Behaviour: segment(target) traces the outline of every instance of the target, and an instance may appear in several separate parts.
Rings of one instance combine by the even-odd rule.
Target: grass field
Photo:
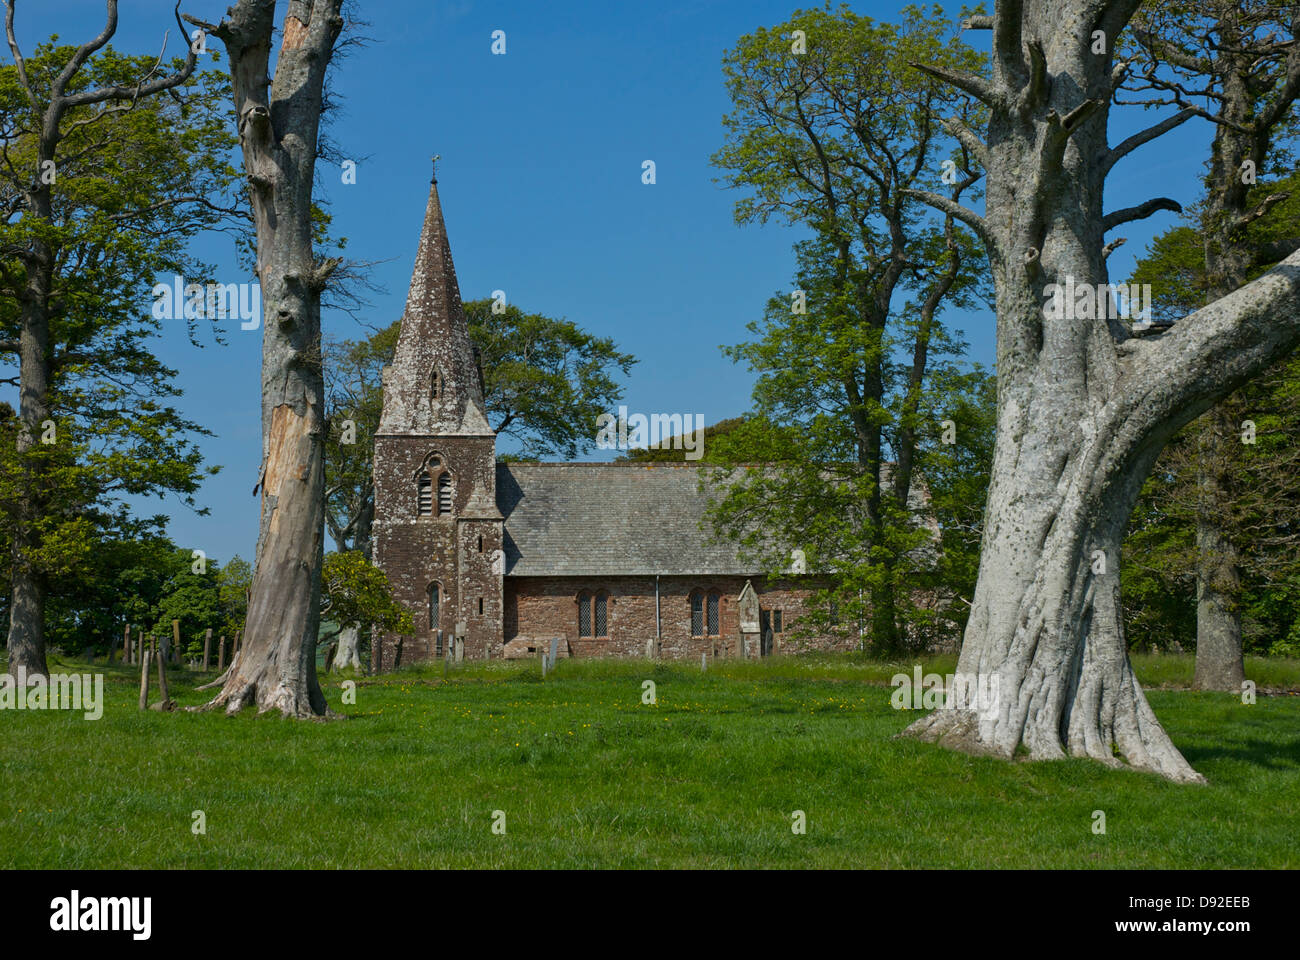
[[[1211,781],[1207,787],[1187,787],[1081,760],[1032,764],[971,757],[892,737],[920,714],[890,708],[888,678],[914,666],[825,657],[699,665],[616,661],[564,661],[543,681],[538,665],[498,662],[357,679],[356,705],[343,705],[339,678],[324,678],[329,703],[349,720],[293,723],[274,716],[138,712],[136,669],[52,660],[52,671],[105,673],[105,712],[97,722],[70,711],[0,711],[0,866],[85,868],[644,867],[1295,867],[1300,865],[1300,695],[1262,696],[1250,707],[1233,696],[1152,688],[1151,705],[1191,763]],[[1156,687],[1190,681],[1191,657],[1135,657],[1142,682]],[[1249,662],[1247,672],[1262,687],[1300,687],[1300,661]],[[169,673],[173,695],[183,706],[205,702],[195,674]],[[953,658],[929,658],[925,670],[949,673]],[[644,680],[654,680],[657,704],[642,704]],[[805,812],[806,834],[792,832],[792,812]],[[1106,834],[1093,834],[1095,810],[1105,811]],[[206,817],[206,834],[192,832],[194,810]],[[494,811],[504,812],[505,834],[493,833]]]

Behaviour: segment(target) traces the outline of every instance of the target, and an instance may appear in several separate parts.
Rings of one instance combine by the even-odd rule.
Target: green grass
[[[343,705],[338,678],[327,678],[329,703],[350,720],[296,723],[273,716],[138,712],[135,669],[64,662],[52,670],[105,672],[105,715],[93,723],[72,712],[0,712],[0,865],[7,867],[329,868],[334,867],[1296,867],[1295,811],[1300,808],[1300,696],[1263,696],[1251,707],[1231,695],[1152,690],[1153,709],[1209,786],[1188,787],[1082,760],[1032,764],[971,757],[892,736],[920,714],[890,709],[888,678],[913,664],[877,664],[854,656],[807,657],[710,666],[622,661],[564,661],[543,681],[536,663],[469,664],[444,679],[440,668],[358,680],[355,706]],[[1190,658],[1138,658],[1144,683],[1190,674]],[[184,706],[204,702],[191,674],[172,674],[172,693]],[[642,705],[642,681],[655,680],[658,705]],[[805,811],[807,834],[792,834],[791,813]],[[206,835],[191,833],[192,811],[206,813]],[[1106,835],[1092,833],[1093,810],[1106,812]],[[925,669],[948,672],[953,658],[929,658]],[[505,812],[506,834],[491,832],[496,810]],[[1298,674],[1295,662],[1272,666],[1279,676]]]

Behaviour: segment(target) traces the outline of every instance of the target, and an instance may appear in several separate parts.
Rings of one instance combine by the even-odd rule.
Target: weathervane
[[[436,183],[436,165],[439,159],[440,159],[440,155],[435,155],[431,158],[432,170],[432,178],[434,183]]]

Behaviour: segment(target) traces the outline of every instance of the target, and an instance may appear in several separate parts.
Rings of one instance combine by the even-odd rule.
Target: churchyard
[[[544,678],[540,663],[493,661],[402,670],[376,677],[321,674],[329,705],[347,719],[295,722],[270,714],[139,710],[139,667],[51,655],[51,672],[103,674],[104,702],[100,720],[69,710],[0,711],[0,865],[7,867],[111,868],[632,867],[765,868],[1236,868],[1296,868],[1295,811],[1300,808],[1300,660],[1248,658],[1246,670],[1260,690],[1252,705],[1231,694],[1190,692],[1192,657],[1133,655],[1137,674],[1176,744],[1209,784],[1191,787],[1081,759],[1036,763],[977,757],[894,736],[920,714],[891,707],[895,674],[953,672],[953,657],[883,664],[850,654],[699,663],[563,659]],[[168,673],[170,695],[182,708],[207,702],[196,686],[216,675],[174,666]]]

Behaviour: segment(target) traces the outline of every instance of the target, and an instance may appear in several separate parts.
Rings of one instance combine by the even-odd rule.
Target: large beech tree
[[[1066,319],[1044,309],[1048,283],[1108,284],[1104,235],[1116,227],[1173,205],[1166,198],[1108,213],[1103,208],[1104,182],[1119,160],[1175,125],[1168,119],[1111,146],[1107,133],[1111,97],[1121,77],[1112,52],[1141,0],[999,0],[993,15],[972,17],[967,26],[993,31],[992,81],[920,63],[918,67],[980,98],[990,110],[983,142],[970,130],[965,137],[987,169],[986,208],[982,216],[937,194],[923,198],[968,224],[984,240],[996,289],[997,435],[977,586],[957,671],[967,677],[997,677],[997,696],[981,697],[959,684],[948,705],[908,727],[907,735],[969,751],[1011,757],[1022,744],[1032,760],[1084,755],[1110,765],[1128,764],[1182,782],[1202,782],[1157,721],[1130,667],[1119,604],[1119,546],[1129,515],[1156,455],[1175,431],[1294,348],[1300,337],[1300,249],[1270,272],[1204,307],[1160,335],[1142,338],[1119,319]]]
[[[316,675],[315,651],[319,619],[324,518],[324,390],[321,361],[320,307],[322,293],[340,260],[318,257],[313,248],[312,192],[327,71],[344,23],[340,0],[289,0],[272,80],[270,64],[276,0],[238,0],[218,26],[187,18],[223,42],[228,53],[236,115],[256,232],[256,272],[261,286],[263,311],[261,520],[255,567],[241,651],[210,706],[236,712],[247,705],[299,717],[326,714],[327,706]]]

